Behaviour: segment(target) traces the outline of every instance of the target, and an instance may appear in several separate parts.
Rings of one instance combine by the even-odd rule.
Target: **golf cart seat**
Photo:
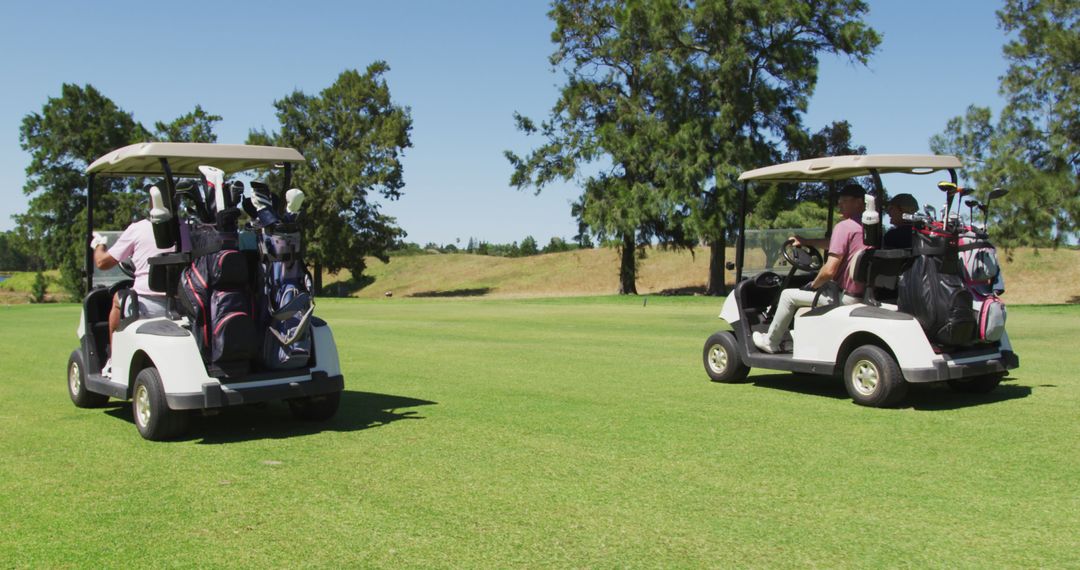
[[[851,267],[853,280],[865,285],[864,303],[872,305],[877,305],[883,300],[892,302],[896,300],[899,278],[910,258],[910,250],[904,249],[883,249],[869,248],[858,253]]]

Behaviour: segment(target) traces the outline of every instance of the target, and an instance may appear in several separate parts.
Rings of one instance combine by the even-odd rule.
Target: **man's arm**
[[[837,255],[833,254],[828,256],[824,265],[818,273],[815,279],[811,285],[812,289],[817,289],[835,277],[841,264],[841,258]]]
[[[118,261],[109,254],[104,245],[98,245],[93,252],[94,263],[97,268],[103,270],[108,270],[118,265]]]
[[[815,239],[802,237],[797,235],[794,235],[790,237],[794,241],[794,245],[798,246],[803,245],[808,245],[813,247],[822,252],[826,251],[829,245],[829,240],[825,238],[821,238]]]

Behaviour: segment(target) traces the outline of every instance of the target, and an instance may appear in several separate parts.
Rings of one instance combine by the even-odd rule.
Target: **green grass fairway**
[[[347,385],[338,418],[322,426],[293,422],[283,405],[233,410],[195,421],[187,440],[150,443],[137,436],[127,404],[91,410],[75,409],[66,395],[64,369],[79,318],[76,305],[0,306],[0,567],[400,567],[822,567],[1079,567],[1080,556],[1080,306],[1010,307],[1009,328],[1022,363],[1012,379],[989,396],[964,396],[940,387],[916,387],[902,410],[867,409],[851,404],[839,380],[756,371],[747,385],[710,384],[700,362],[703,341],[720,326],[715,298],[622,298],[507,300],[320,300],[319,313],[334,326]]]

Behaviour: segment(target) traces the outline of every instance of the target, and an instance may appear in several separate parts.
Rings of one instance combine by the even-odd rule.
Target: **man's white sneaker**
[[[769,342],[767,334],[762,332],[753,332],[752,337],[755,346],[761,351],[772,354],[779,351],[778,347],[773,348]]]
[[[111,360],[111,356],[105,364],[101,372],[102,376],[106,377],[111,379],[112,373]]]

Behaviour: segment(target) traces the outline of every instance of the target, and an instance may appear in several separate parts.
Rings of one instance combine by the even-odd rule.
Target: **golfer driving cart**
[[[110,398],[131,400],[135,424],[141,436],[156,441],[182,434],[192,411],[285,399],[296,418],[322,421],[336,414],[343,385],[334,338],[327,323],[313,316],[314,304],[310,295],[310,278],[303,262],[298,221],[304,193],[289,187],[293,167],[305,160],[295,149],[273,147],[192,143],[140,143],[115,150],[88,166],[87,242],[101,247],[111,236],[93,234],[95,179],[105,176],[155,180],[150,187],[149,232],[141,238],[143,251],[153,250],[143,264],[148,267],[147,283],[139,286],[145,294],[148,289],[164,300],[163,315],[148,314],[131,280],[102,279],[93,267],[109,268],[117,261],[102,247],[86,251],[87,292],[77,333],[80,343],[68,362],[68,393],[77,407],[101,406]],[[280,171],[281,189],[276,192],[263,182],[252,180],[250,196],[245,197],[242,181],[226,182],[225,176],[252,169]],[[120,322],[108,323],[115,300]],[[251,221],[241,227],[242,210]],[[105,368],[111,354],[111,371]],[[116,245],[109,252],[124,251]]]
[[[737,284],[722,306],[720,317],[732,328],[714,333],[705,344],[703,358],[707,373],[714,382],[744,381],[751,367],[842,377],[848,392],[857,404],[879,407],[893,406],[902,401],[909,383],[946,382],[959,392],[990,392],[1019,361],[1004,331],[1004,308],[996,298],[994,305],[966,289],[958,243],[964,228],[949,223],[953,198],[968,192],[956,187],[959,160],[953,156],[869,155],[831,157],[799,161],[744,172],[741,176],[740,224],[735,263]],[[816,240],[800,236],[778,241],[766,251],[766,259],[783,258],[788,267],[784,274],[769,269],[754,273],[744,270],[750,237],[745,229],[749,183],[827,183],[829,203],[826,240]],[[932,212],[903,214],[913,234],[910,248],[884,248],[881,210],[886,204],[881,175],[898,173],[920,175],[945,171],[951,180],[938,185],[946,193],[947,205],[939,221]],[[852,179],[869,177],[871,189],[862,197]],[[838,203],[844,220],[833,226],[834,210]]]

